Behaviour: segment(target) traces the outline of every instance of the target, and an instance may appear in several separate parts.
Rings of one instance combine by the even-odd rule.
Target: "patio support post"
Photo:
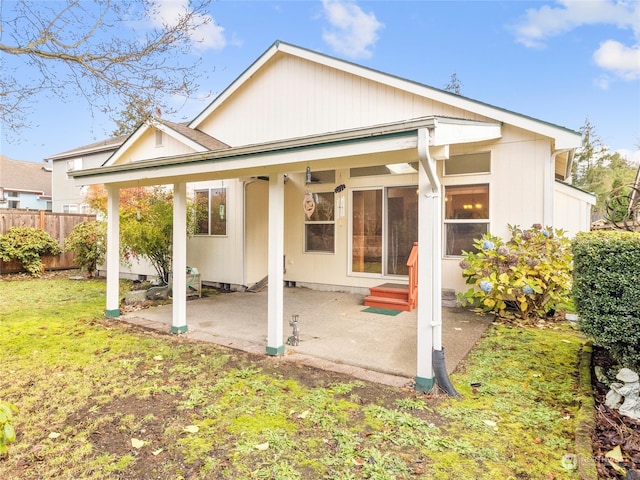
[[[268,329],[266,353],[273,356],[284,354],[283,333],[284,324],[283,293],[284,274],[283,269],[284,247],[284,175],[277,173],[269,176],[268,256]]]
[[[106,255],[107,279],[106,302],[105,316],[109,318],[120,317],[119,300],[119,273],[120,267],[119,244],[119,187],[108,184],[105,185],[107,193],[107,250]]]
[[[187,235],[186,208],[186,183],[180,182],[174,184],[173,208],[173,223],[172,284],[172,320],[171,333],[183,333],[187,331],[186,312],[186,239]]]
[[[441,237],[441,189],[435,170],[435,161],[429,156],[429,130],[421,127],[418,132],[419,182],[418,217],[418,241],[420,250],[418,257],[418,301],[417,324],[417,365],[416,390],[428,392],[433,388],[435,381],[432,356],[434,349],[441,349]]]

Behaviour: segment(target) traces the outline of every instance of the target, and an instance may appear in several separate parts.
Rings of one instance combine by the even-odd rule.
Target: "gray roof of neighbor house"
[[[105,151],[115,151],[130,135],[122,135],[120,136],[114,137],[96,142],[70,150],[50,156],[45,158],[45,161],[50,160],[54,160],[67,159],[84,155],[91,153],[95,153]]]
[[[0,155],[0,188],[11,191],[21,191],[37,193],[46,196],[51,196],[52,191],[51,178],[51,167],[44,163],[40,163],[10,159],[6,156]]]

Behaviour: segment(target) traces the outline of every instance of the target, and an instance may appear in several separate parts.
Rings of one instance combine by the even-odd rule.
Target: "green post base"
[[[416,391],[420,392],[424,392],[426,393],[430,392],[436,383],[435,378],[426,378],[415,376],[416,387]]]
[[[106,318],[116,318],[120,316],[120,309],[114,309],[112,310],[106,309],[104,313]]]
[[[266,354],[272,356],[276,356],[283,355],[285,350],[285,348],[283,344],[282,346],[278,347],[271,347],[267,346],[266,349]]]
[[[175,334],[184,333],[186,333],[188,330],[188,326],[186,325],[182,326],[172,326],[170,331]]]

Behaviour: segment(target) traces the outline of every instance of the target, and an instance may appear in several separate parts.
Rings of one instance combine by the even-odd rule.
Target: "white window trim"
[[[335,255],[337,248],[337,224],[336,219],[338,211],[337,208],[337,194],[333,191],[322,191],[308,192],[312,194],[320,194],[331,193],[333,194],[334,210],[333,221],[311,221],[307,219],[305,214],[303,225],[303,231],[302,233],[303,237],[302,241],[303,247],[303,254],[308,255],[306,254],[314,255],[312,254],[327,255]],[[333,251],[309,250],[307,248],[307,243],[306,226],[309,225],[334,225],[333,246]]]

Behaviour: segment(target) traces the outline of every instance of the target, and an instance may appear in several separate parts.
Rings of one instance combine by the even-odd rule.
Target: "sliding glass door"
[[[351,271],[355,273],[367,273],[389,275],[408,275],[406,262],[414,242],[417,241],[417,202],[416,185],[407,187],[391,187],[352,191],[352,242]]]

